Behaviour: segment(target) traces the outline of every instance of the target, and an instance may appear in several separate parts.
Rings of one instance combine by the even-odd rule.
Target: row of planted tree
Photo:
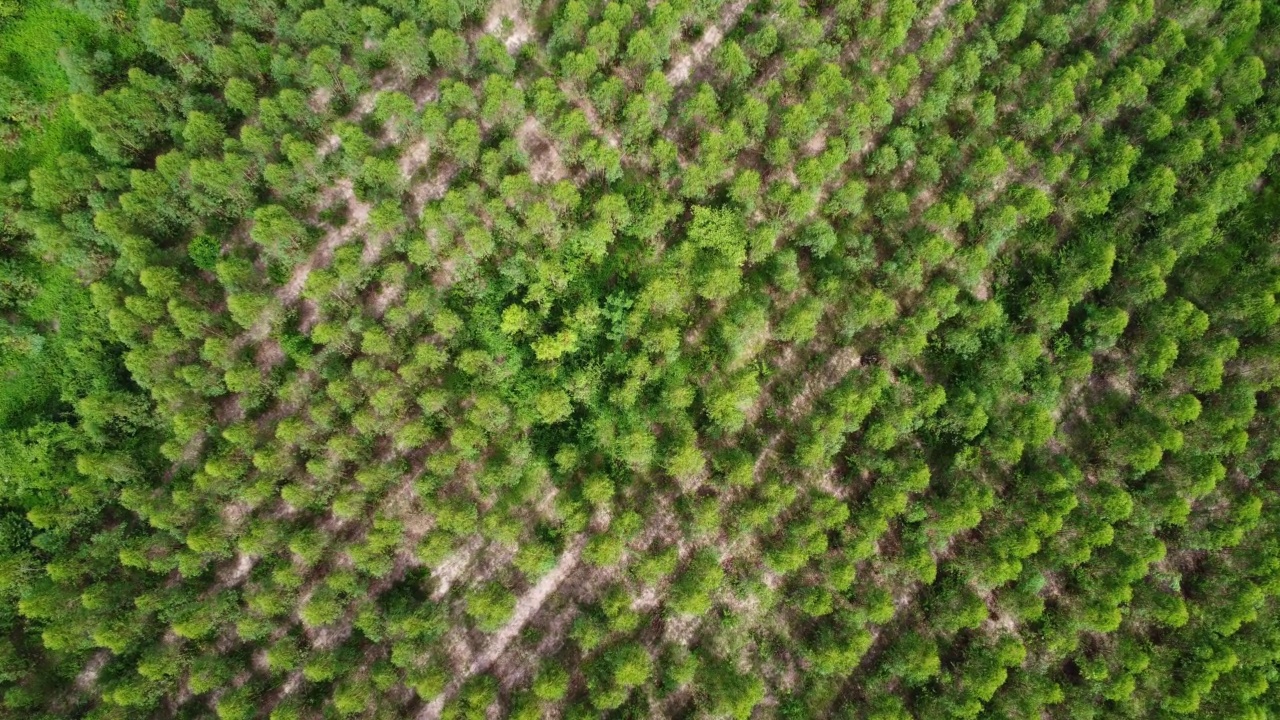
[[[84,134],[40,163],[8,195],[16,253],[59,265],[89,286],[61,397],[42,413],[4,419],[5,711],[16,717],[262,716],[587,717],[1064,717],[1269,716],[1277,655],[1275,495],[1280,267],[1274,225],[1276,12],[1257,3],[689,2],[685,3],[215,2],[78,3],[77,13],[140,42],[68,61],[78,91],[62,99]],[[21,355],[63,343],[30,289]]]

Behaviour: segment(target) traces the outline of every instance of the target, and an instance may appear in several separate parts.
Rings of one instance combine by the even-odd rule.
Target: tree
[[[727,433],[735,433],[743,427],[747,418],[747,411],[754,403],[760,392],[760,386],[756,370],[750,368],[731,375],[717,379],[707,388],[705,396],[706,412],[718,429]]]
[[[563,667],[553,664],[546,664],[537,674],[533,682],[533,692],[539,699],[552,702],[561,700],[568,692],[570,677]]]
[[[698,294],[707,299],[716,300],[726,299],[738,291],[741,281],[741,268],[746,260],[746,234],[743,222],[737,214],[727,209],[711,209],[695,205],[687,233],[686,246],[692,271],[699,280]]]
[[[480,675],[470,679],[463,686],[454,700],[446,705],[440,716],[447,720],[481,720],[486,717],[486,711],[497,700],[498,694],[497,684],[493,677],[486,675]]]
[[[1229,107],[1240,107],[1253,103],[1263,95],[1262,82],[1268,73],[1261,59],[1253,55],[1243,58],[1223,75],[1219,81],[1224,104]]]
[[[479,64],[484,69],[504,77],[512,75],[516,69],[516,60],[508,53],[505,45],[497,39],[489,35],[483,35],[476,42],[475,47],[476,57]]]
[[[187,115],[187,121],[183,129],[183,137],[186,151],[192,155],[205,154],[211,154],[220,149],[226,134],[222,124],[215,118],[209,114],[198,111],[193,111]]]
[[[257,173],[250,158],[238,155],[224,155],[221,160],[195,160],[190,163],[189,174],[192,186],[196,191],[189,196],[189,202],[195,211],[206,217],[238,219],[248,214],[253,205],[257,184]]]
[[[227,301],[228,309],[233,321],[245,329],[253,328],[272,306],[273,300],[269,296],[253,293],[241,293],[228,296]]]
[[[713,593],[718,589],[724,578],[724,572],[720,565],[720,560],[711,550],[704,550],[695,555],[686,568],[673,584],[668,599],[668,606],[677,613],[696,615],[705,614],[711,607]]]
[[[628,41],[625,56],[628,64],[639,72],[654,70],[661,64],[665,57],[665,53],[656,41],[648,28],[641,28],[631,35]]]
[[[607,650],[603,657],[604,662],[595,668],[595,672],[589,675],[589,686],[592,692],[592,703],[598,708],[605,710],[616,708],[622,704],[631,690],[643,684],[648,680],[653,668],[652,658],[642,646],[636,643],[627,643]]]
[[[909,685],[916,686],[921,685],[940,672],[941,665],[937,647],[935,642],[915,632],[910,632],[898,638],[889,653],[889,658],[885,670],[891,674],[900,677]]]
[[[494,632],[503,626],[511,616],[515,608],[516,598],[510,591],[494,580],[473,588],[466,593],[465,600],[467,614],[475,620],[477,628],[485,632]]]
[[[326,584],[315,591],[307,602],[299,612],[299,616],[305,625],[310,628],[317,628],[332,625],[340,618],[345,608],[338,594]]]
[[[461,73],[466,69],[468,50],[466,42],[463,38],[452,32],[443,28],[438,28],[432,34],[427,44],[431,55],[437,65],[452,73]]]
[[[359,194],[366,201],[389,197],[398,197],[406,185],[406,180],[401,171],[399,164],[390,159],[373,157],[366,157],[361,166],[359,174],[356,180],[356,187]]]
[[[253,225],[250,231],[250,238],[261,247],[269,259],[286,262],[296,258],[301,249],[306,237],[306,228],[285,209],[276,205],[266,205],[255,210],[253,217]]]
[[[407,20],[388,31],[382,43],[382,48],[398,70],[407,80],[412,81],[427,74],[430,68],[430,57],[427,44],[415,24]]]
[[[219,698],[216,708],[216,714],[220,720],[247,720],[255,716],[258,710],[255,688],[250,685],[245,685],[238,688],[234,688],[225,693]]]
[[[727,663],[717,661],[699,664],[696,677],[696,692],[709,713],[715,716],[725,716],[741,720],[749,718],[757,705],[765,699],[766,687],[759,677],[743,674]]]
[[[482,138],[479,126],[473,121],[467,118],[461,118],[454,122],[447,134],[447,151],[460,163],[466,166],[474,165],[478,160]]]
[[[374,102],[373,117],[396,137],[402,137],[410,129],[412,120],[416,114],[416,109],[413,99],[403,93],[394,91],[379,91],[375,97]]]
[[[800,343],[808,342],[816,336],[818,324],[824,313],[823,303],[816,297],[806,297],[793,304],[787,311],[777,331],[778,337],[783,340]]]

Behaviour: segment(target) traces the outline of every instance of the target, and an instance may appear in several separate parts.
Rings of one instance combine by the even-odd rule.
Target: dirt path
[[[354,193],[354,186],[350,179],[344,178],[339,180],[324,194],[326,202],[321,203],[321,207],[329,207],[339,202],[345,202],[352,215],[346,224],[339,228],[330,229],[302,263],[295,267],[288,282],[277,290],[274,295],[280,308],[290,306],[299,299],[313,270],[325,266],[331,261],[334,250],[357,236],[366,226],[372,206],[359,200]],[[233,347],[239,349],[265,340],[271,326],[271,313],[266,313],[261,319],[234,341]]]
[[[446,701],[472,676],[484,672],[498,659],[526,625],[536,614],[578,563],[581,551],[585,543],[585,536],[579,535],[569,545],[559,559],[555,567],[545,575],[518,600],[512,616],[504,626],[490,636],[488,642],[480,652],[475,655],[463,673],[455,676],[446,691],[434,699],[417,715],[418,720],[438,720]]]
[[[547,599],[574,568],[579,560],[580,553],[585,543],[585,536],[578,536],[569,545],[558,561],[556,566],[544,576],[518,601],[512,617],[507,624],[492,636],[488,645],[476,656],[468,670],[468,675],[473,675],[484,671],[499,657],[532,617],[539,611]]]
[[[621,139],[617,132],[603,124],[595,107],[589,98],[578,93],[566,82],[562,81],[558,84],[560,90],[573,106],[582,111],[587,121],[588,126],[594,136],[614,148],[621,147]]]
[[[706,28],[702,36],[690,49],[688,53],[675,60],[666,75],[668,82],[674,87],[688,81],[694,67],[702,64],[713,50],[722,42],[725,32],[735,26],[748,4],[747,0],[735,0],[723,9],[720,20]]]
[[[832,389],[850,372],[859,365],[861,358],[852,348],[844,347],[832,352],[823,370],[807,379],[801,391],[792,401],[787,413],[787,418],[793,421],[799,420],[810,412],[816,399]],[[754,474],[758,483],[762,478],[762,474],[771,457],[775,455],[777,446],[787,433],[785,428],[773,433],[757,457],[754,469]]]
[[[282,304],[290,304],[299,298],[311,273],[314,269],[328,264],[336,248],[352,239],[367,221],[372,206],[360,201],[355,195],[352,180],[344,178],[336,182],[332,190],[333,200],[329,205],[340,201],[346,203],[352,215],[343,227],[329,230],[321,241],[304,262],[295,268],[289,280],[275,295]]]
[[[483,537],[474,534],[463,547],[453,552],[437,567],[432,569],[432,576],[438,583],[431,595],[431,599],[438,602],[443,599],[456,580],[461,576],[483,544]]]
[[[330,207],[338,203],[345,203],[351,213],[348,221],[339,228],[331,228],[303,263],[295,268],[288,282],[274,294],[281,307],[293,305],[300,297],[313,270],[328,265],[336,249],[359,236],[367,227],[372,205],[362,201],[355,195],[353,181],[347,177],[336,181],[324,194],[320,207]],[[410,189],[415,211],[419,211],[426,201],[442,197],[453,174],[451,167],[446,169],[440,176],[418,183]],[[429,146],[424,141],[412,145],[401,159],[400,165],[403,175],[411,181],[416,173],[427,164],[431,156]],[[263,340],[270,328],[269,318],[265,318],[237,339],[238,347]],[[375,264],[381,255],[385,238],[372,236],[362,254],[362,262],[370,265]]]
[[[67,694],[52,705],[55,712],[65,712],[79,695],[85,695],[95,690],[99,676],[107,663],[114,654],[108,649],[99,649],[91,657],[76,677],[72,686],[72,692]]]

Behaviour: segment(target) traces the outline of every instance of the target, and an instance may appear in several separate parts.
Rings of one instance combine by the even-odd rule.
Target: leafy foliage
[[[450,717],[1265,718],[1280,712],[1277,673],[1280,261],[1275,183],[1280,142],[1280,13],[1263,2],[852,1],[379,2],[0,0],[0,628],[0,717]]]

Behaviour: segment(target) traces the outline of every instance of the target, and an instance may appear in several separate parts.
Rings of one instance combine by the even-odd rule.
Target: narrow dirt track
[[[577,565],[586,537],[578,535],[569,545],[559,559],[555,567],[544,576],[518,600],[512,616],[504,626],[490,636],[489,641],[480,652],[476,654],[462,675],[456,676],[445,691],[429,703],[417,716],[417,720],[438,720],[445,704],[469,678],[486,670],[499,658],[524,627],[537,613],[551,595]]]

